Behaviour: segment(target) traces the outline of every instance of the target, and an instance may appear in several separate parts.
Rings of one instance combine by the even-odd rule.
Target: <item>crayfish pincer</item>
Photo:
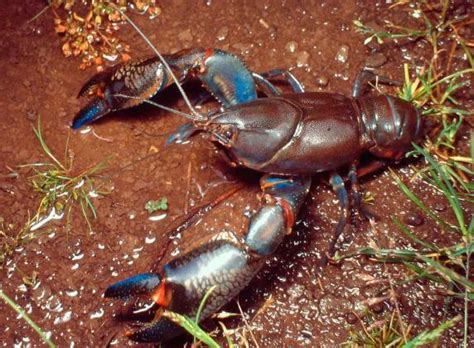
[[[204,116],[187,115],[194,121],[183,125],[167,142],[182,142],[197,133],[203,133],[223,151],[231,164],[242,166],[264,173],[260,185],[263,193],[260,207],[248,221],[245,236],[241,239],[228,235],[212,240],[163,266],[161,270],[137,275],[119,282],[106,289],[105,296],[114,298],[147,297],[153,304],[147,308],[156,312],[152,319],[132,318],[140,324],[127,334],[133,340],[145,342],[162,342],[170,339],[183,332],[178,326],[160,315],[162,307],[191,317],[196,315],[200,302],[210,288],[214,288],[205,303],[200,319],[207,318],[237,295],[260,269],[264,262],[278,247],[285,236],[290,233],[310,187],[312,176],[320,172],[330,172],[330,182],[339,199],[340,215],[333,239],[329,245],[327,256],[333,253],[335,244],[346,224],[349,214],[349,197],[340,172],[346,169],[352,186],[352,200],[358,209],[361,194],[357,190],[357,168],[361,155],[368,152],[374,157],[397,161],[411,148],[411,144],[419,138],[422,128],[420,115],[412,104],[391,96],[362,96],[362,78],[375,77],[369,72],[361,74],[354,85],[352,97],[329,93],[306,92],[294,76],[286,70],[274,70],[261,74],[250,72],[237,57],[227,52],[211,49],[196,49],[164,57],[170,62],[171,71],[164,70],[161,62],[151,59],[127,63],[129,68],[122,67],[91,80],[82,90],[101,89],[90,104],[78,114],[73,125],[74,129],[114,109],[130,107],[124,94],[130,93],[141,98],[140,103],[169,85],[168,75],[175,73],[182,82],[191,77],[197,77],[223,106],[223,110]],[[283,76],[295,91],[290,94],[282,94],[269,80]],[[257,88],[269,97],[257,99]],[[118,74],[121,69],[125,72],[133,70],[128,80],[122,73]]]

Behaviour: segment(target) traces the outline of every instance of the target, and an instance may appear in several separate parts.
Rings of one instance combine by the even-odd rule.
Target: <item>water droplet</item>
[[[76,290],[66,290],[65,292],[67,296],[72,297],[76,297],[78,295],[78,291]]]
[[[149,217],[148,220],[151,221],[159,221],[164,219],[165,217],[166,219],[167,213],[162,213],[164,214],[154,215]]]
[[[72,315],[72,311],[66,311],[62,316],[58,317],[54,320],[54,324],[56,325],[68,322],[71,319]]]
[[[329,81],[327,77],[324,76],[320,76],[316,78],[316,83],[321,87],[325,87],[327,86]]]
[[[156,236],[152,235],[148,235],[150,236],[146,236],[145,239],[145,243],[147,244],[151,244],[155,242],[156,240]]]
[[[424,219],[422,215],[416,212],[411,212],[406,216],[404,220],[407,225],[415,227],[422,225],[424,223]]]
[[[335,58],[337,62],[343,63],[343,64],[347,62],[349,53],[349,46],[344,44],[340,46]]]
[[[76,261],[82,259],[84,257],[84,253],[80,250],[79,250],[75,252],[74,252],[71,257],[72,262],[73,261]]]
[[[134,212],[133,210],[129,212],[128,213],[127,215],[129,220],[131,220],[135,219],[137,214],[135,210]]]
[[[105,312],[103,308],[98,309],[95,313],[94,311],[90,316],[90,319],[94,319],[101,318],[103,316]]]

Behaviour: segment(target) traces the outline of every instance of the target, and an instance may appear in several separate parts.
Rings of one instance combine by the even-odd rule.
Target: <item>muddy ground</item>
[[[94,199],[99,218],[91,220],[92,233],[76,207],[69,227],[64,219],[52,222],[37,231],[37,238],[17,249],[0,273],[1,286],[59,346],[132,345],[123,335],[123,324],[112,319],[117,305],[101,296],[105,288],[119,279],[148,270],[168,243],[170,229],[195,207],[211,201],[242,182],[245,187],[207,214],[198,226],[174,236],[162,262],[182,253],[220,230],[243,231],[249,214],[257,205],[258,175],[247,171],[229,169],[211,144],[198,137],[185,145],[164,147],[166,137],[184,121],[177,117],[147,106],[116,113],[94,124],[89,132],[72,131],[68,125],[82,104],[76,97],[81,85],[94,73],[94,69],[78,70],[79,60],[63,58],[60,38],[54,33],[52,15],[48,12],[32,23],[27,23],[45,4],[36,0],[23,3],[7,1],[0,8],[2,82],[0,86],[0,165],[0,216],[3,220],[3,231],[13,237],[35,210],[40,198],[29,186],[30,171],[18,169],[19,177],[12,178],[10,169],[22,164],[47,160],[32,130],[41,116],[45,139],[54,153],[62,157],[67,139],[77,172],[108,158],[108,166],[99,176],[110,194]],[[349,95],[355,74],[367,63],[376,66],[384,75],[401,78],[403,61],[421,54],[427,46],[421,42],[408,47],[363,45],[364,38],[352,29],[352,20],[359,18],[372,24],[387,14],[387,5],[381,1],[333,1],[196,2],[192,10],[188,1],[161,1],[162,14],[151,22],[140,16],[133,17],[161,52],[173,52],[190,46],[217,47],[234,52],[244,59],[251,70],[264,71],[278,67],[290,68],[309,90],[323,90]],[[324,175],[315,177],[311,191],[292,235],[287,238],[256,278],[238,297],[259,346],[334,346],[347,341],[351,330],[360,331],[361,327],[354,314],[383,287],[406,276],[403,266],[375,263],[363,258],[353,259],[318,270],[317,266],[333,233],[338,211],[335,197],[326,184]],[[386,169],[363,179],[363,189],[375,197],[374,212],[381,217],[374,226],[356,218],[345,233],[339,252],[344,252],[374,243],[381,247],[411,246],[409,242],[390,220],[394,216],[411,223],[417,235],[440,244],[451,243],[450,236],[420,214],[398,189]],[[403,318],[412,325],[415,332],[436,327],[443,319],[443,299],[431,283],[419,280],[396,288]],[[5,304],[0,302],[1,346],[42,346],[38,335]],[[414,191],[420,194],[447,220],[453,219],[447,202],[422,181],[409,181],[414,172],[409,166],[416,163],[405,162],[393,168]],[[119,35],[130,44],[133,57],[151,54],[149,49],[128,26],[124,25]],[[162,197],[168,197],[169,207],[166,218],[151,222],[144,203]],[[462,338],[462,326],[458,325],[444,337],[445,346],[457,346]],[[393,310],[393,304],[386,300],[372,309],[380,319]],[[183,108],[179,96],[171,90],[160,100],[169,105]],[[38,273],[38,283],[34,288],[24,285],[24,277]],[[241,318],[223,320],[229,328],[244,327]],[[461,312],[462,308],[455,301],[449,310],[449,318]],[[239,312],[235,299],[224,310]],[[217,326],[211,319],[205,326],[211,330]],[[408,14],[394,12],[399,19]]]

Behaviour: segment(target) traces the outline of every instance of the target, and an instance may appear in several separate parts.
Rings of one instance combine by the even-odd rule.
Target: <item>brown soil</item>
[[[147,106],[116,113],[94,124],[92,133],[73,132],[68,126],[81,105],[75,95],[94,70],[78,70],[79,60],[62,57],[60,38],[54,33],[52,15],[48,12],[32,23],[26,23],[43,7],[43,1],[25,2],[7,1],[1,8],[1,61],[4,71],[0,89],[1,129],[0,156],[0,214],[6,230],[12,237],[34,212],[40,199],[27,183],[31,172],[22,169],[18,178],[9,178],[9,169],[18,165],[46,160],[32,129],[41,115],[45,139],[55,154],[62,155],[68,136],[76,170],[81,170],[109,157],[108,168],[101,174],[112,193],[94,201],[98,212],[91,234],[77,207],[68,230],[64,219],[49,224],[38,232],[38,238],[18,249],[0,272],[1,286],[59,346],[100,346],[112,341],[119,346],[131,344],[122,334],[123,324],[112,320],[116,305],[102,297],[105,287],[120,279],[149,270],[169,239],[169,231],[186,212],[217,197],[242,182],[245,187],[202,219],[201,223],[175,237],[163,262],[196,245],[222,229],[242,231],[247,220],[245,214],[257,205],[258,175],[228,168],[212,145],[197,136],[187,145],[164,147],[166,137],[184,121],[177,117]],[[385,75],[400,77],[403,57],[399,46],[363,46],[363,37],[352,29],[352,20],[358,18],[373,22],[386,15],[387,7],[376,1],[333,1],[236,2],[212,1],[191,3],[184,1],[160,1],[163,12],[154,22],[138,16],[133,17],[162,53],[173,52],[186,47],[216,47],[238,53],[253,71],[264,71],[278,67],[291,68],[309,90],[325,90],[349,95],[353,78],[368,59],[381,63],[380,71]],[[374,263],[364,258],[351,259],[339,265],[330,265],[319,273],[317,265],[333,233],[338,211],[335,197],[321,177],[315,177],[313,186],[293,234],[289,236],[252,283],[238,297],[260,346],[333,346],[347,340],[350,330],[361,330],[353,315],[389,281],[397,281],[406,277],[403,265]],[[381,218],[373,227],[366,221],[354,220],[339,246],[341,253],[374,243],[382,247],[410,246],[409,242],[390,220],[394,215],[405,221],[421,219],[413,229],[418,236],[443,244],[452,242],[449,235],[421,215],[397,188],[386,169],[363,180],[363,189],[376,197],[374,212]],[[413,326],[413,332],[436,327],[443,319],[443,300],[431,282],[419,281],[396,287],[404,319]],[[39,336],[5,304],[0,302],[1,346],[41,346]],[[442,197],[421,181],[408,182],[414,173],[407,162],[393,168],[415,192],[420,194],[448,220],[454,218]],[[165,219],[153,223],[144,208],[145,202],[167,196],[170,208]],[[133,56],[150,55],[150,50],[127,25],[119,33],[131,45]],[[458,326],[445,337],[446,345],[454,346],[461,341],[462,327]],[[171,91],[161,100],[170,106],[183,107],[179,96]],[[393,305],[387,301],[373,309],[380,318],[393,310]],[[23,285],[23,277],[38,272],[39,283],[33,288]],[[223,320],[228,327],[244,326],[241,319]],[[462,311],[456,302],[449,310],[450,317]],[[224,310],[238,312],[236,301],[232,301]],[[335,59],[341,48],[348,49],[348,56]],[[375,285],[367,285],[368,279],[381,280]],[[206,326],[214,329],[215,323],[211,320]]]

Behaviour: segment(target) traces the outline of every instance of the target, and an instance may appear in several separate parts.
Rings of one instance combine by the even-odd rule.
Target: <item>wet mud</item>
[[[54,153],[62,156],[68,138],[75,169],[82,170],[107,158],[107,167],[99,176],[109,194],[93,200],[99,214],[90,231],[77,206],[68,226],[64,219],[54,221],[39,229],[36,238],[17,249],[0,272],[0,285],[59,346],[135,345],[123,336],[124,325],[112,319],[118,305],[102,296],[107,285],[131,275],[149,271],[162,255],[161,264],[203,242],[220,231],[244,232],[248,217],[257,206],[258,174],[229,168],[213,145],[198,136],[186,145],[165,146],[165,140],[184,120],[149,106],[118,112],[93,124],[89,132],[72,131],[68,126],[82,104],[76,97],[81,85],[94,73],[94,69],[78,70],[79,61],[62,57],[60,38],[54,33],[52,15],[48,12],[32,23],[27,22],[44,6],[42,1],[6,2],[1,8],[0,60],[3,71],[0,87],[0,216],[4,232],[12,239],[34,212],[40,198],[29,185],[30,170],[22,169],[14,179],[8,174],[20,164],[47,161],[32,130],[41,117],[44,138]],[[328,1],[197,2],[161,1],[162,14],[151,22],[139,16],[133,17],[161,52],[167,53],[190,47],[216,47],[239,54],[251,70],[259,72],[279,67],[290,68],[309,90],[336,92],[349,95],[355,75],[365,65],[373,66],[385,76],[402,77],[402,64],[407,58],[406,48],[394,46],[363,45],[364,38],[352,29],[352,20],[359,18],[374,24],[388,12],[384,1]],[[333,234],[338,215],[336,198],[327,185],[325,174],[316,177],[294,231],[268,260],[264,268],[244,291],[223,310],[239,313],[238,300],[251,326],[254,339],[261,346],[336,346],[348,340],[350,330],[361,330],[356,314],[388,284],[406,278],[403,265],[374,263],[364,258],[356,258],[320,269],[319,262]],[[452,238],[419,212],[398,189],[386,168],[363,179],[361,187],[375,197],[375,205],[370,208],[380,217],[375,224],[355,217],[338,245],[340,254],[371,244],[381,247],[410,247],[410,242],[391,221],[394,216],[411,225],[417,236],[442,244],[452,244]],[[441,290],[425,280],[396,286],[402,316],[415,332],[436,327],[442,322],[445,311]],[[0,344],[5,347],[42,346],[39,336],[2,301],[0,305]],[[411,180],[417,163],[407,161],[393,167],[394,171],[448,221],[454,220],[448,205],[439,193],[420,180]],[[169,232],[194,208],[211,201],[241,184],[240,190],[203,217],[198,225],[170,236]],[[152,55],[151,51],[126,24],[118,34],[131,45],[133,57]],[[147,201],[168,198],[169,208],[164,218],[151,221],[144,207]],[[165,104],[185,110],[179,95],[172,89],[158,99]],[[458,325],[444,337],[445,346],[456,346],[462,338],[462,327]],[[394,309],[389,299],[371,308],[380,318]],[[222,320],[228,328],[243,328],[245,323],[239,317]],[[450,317],[463,311],[456,300],[449,310]],[[423,55],[423,46],[410,45],[412,56]],[[24,284],[25,279],[35,274],[38,282],[32,287]],[[217,327],[217,320],[208,320],[204,327],[211,329]],[[248,331],[245,336],[252,346],[256,345]],[[174,344],[179,346],[187,342],[182,339]],[[207,108],[218,107],[212,101]],[[190,92],[199,85],[188,86]]]

